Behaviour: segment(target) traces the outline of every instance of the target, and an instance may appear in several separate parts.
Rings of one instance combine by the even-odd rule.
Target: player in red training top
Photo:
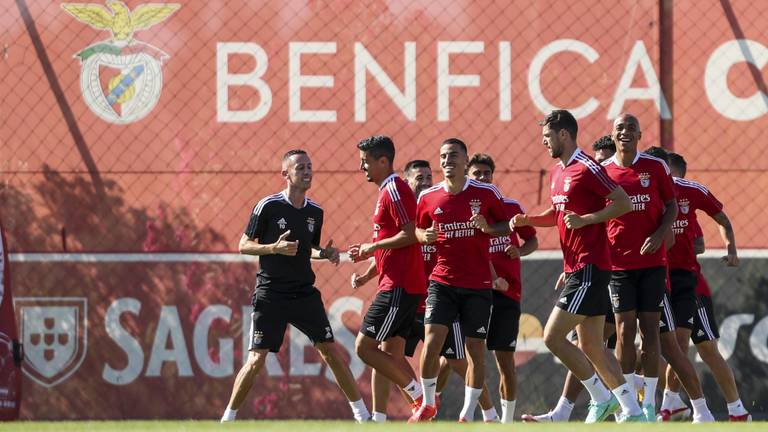
[[[543,142],[551,157],[560,160],[551,170],[551,206],[540,215],[532,216],[521,214],[511,220],[515,228],[529,225],[541,227],[557,226],[564,258],[565,286],[545,326],[544,339],[547,346],[584,385],[592,399],[586,423],[601,421],[621,408],[620,421],[646,421],[633,392],[624,380],[615,358],[606,349],[603,343],[603,328],[609,305],[608,284],[610,276],[610,259],[609,246],[604,222],[631,210],[631,202],[622,188],[614,183],[598,163],[579,149],[576,141],[578,126],[572,114],[565,110],[554,110],[541,122]],[[567,340],[568,333],[576,327],[582,349]],[[595,373],[595,368],[612,390],[608,390]]]
[[[627,192],[632,202],[632,211],[607,222],[607,227],[611,253],[612,270],[610,286],[611,301],[616,318],[617,338],[616,354],[620,362],[625,379],[633,387],[636,362],[635,340],[639,325],[641,336],[641,362],[644,372],[644,394],[654,394],[658,383],[660,346],[659,325],[667,272],[666,266],[667,262],[663,241],[677,215],[674,187],[668,166],[660,159],[638,151],[637,147],[642,135],[639,121],[632,114],[622,114],[614,120],[612,136],[617,148],[616,154],[602,163],[610,178]],[[643,401],[643,409],[648,421],[655,421],[655,397]]]
[[[568,370],[560,397],[555,407],[546,413],[537,415],[525,414],[521,416],[523,422],[558,422],[569,421],[573,409],[578,397],[584,388],[577,378]],[[610,135],[605,135],[592,143],[591,147],[594,153],[594,159],[599,163],[604,161],[613,156],[616,151],[616,147]],[[615,350],[616,343],[615,324],[615,318],[611,309],[606,313],[603,334],[606,346],[609,350]],[[570,335],[573,342],[578,342],[578,338],[574,330]],[[564,272],[558,280],[558,286],[561,279],[565,277]]]
[[[420,248],[415,235],[416,199],[408,185],[394,173],[395,146],[391,139],[385,136],[373,136],[358,143],[361,161],[360,168],[365,174],[368,181],[377,185],[379,190],[373,217],[373,241],[369,243],[355,244],[349,247],[350,258],[355,261],[374,256],[379,278],[378,291],[364,318],[356,343],[356,352],[363,361],[405,391],[413,401],[422,396],[421,387],[404,357],[405,338],[409,334],[421,296],[426,292],[426,285],[422,277],[423,267]],[[380,350],[378,345],[386,341],[390,352]]]
[[[500,376],[500,390],[502,414],[501,423],[512,423],[514,414],[517,391],[517,383],[514,354],[516,349],[521,311],[521,268],[520,257],[528,255],[537,249],[538,243],[535,228],[528,226],[516,229],[508,235],[491,238],[489,249],[491,260],[497,276],[506,282],[507,290],[493,290],[493,304],[486,343],[488,350],[494,351]],[[495,164],[491,156],[484,154],[474,154],[469,162],[469,177],[483,183],[492,184]],[[503,197],[502,199],[508,218],[523,213],[522,205],[514,199]]]
[[[436,244],[437,262],[430,277],[425,318],[425,346],[422,352],[421,371],[424,399],[420,409],[411,417],[410,422],[430,420],[435,414],[435,389],[439,365],[439,356],[450,325],[459,317],[469,364],[465,381],[465,399],[459,420],[470,420],[483,388],[485,368],[484,364],[485,344],[492,302],[491,289],[493,283],[488,248],[489,237],[509,233],[509,228],[500,193],[492,186],[469,179],[465,176],[468,158],[466,145],[460,139],[452,138],[443,142],[440,148],[440,165],[443,172],[444,181],[423,192],[419,197],[417,209],[417,235],[421,244]]]
[[[684,179],[688,165],[680,154],[669,153],[670,166],[675,184],[680,211],[673,227],[676,241],[669,253],[669,262],[673,294],[673,308],[678,321],[677,338],[683,352],[688,352],[689,340],[693,341],[703,360],[711,370],[726,400],[730,421],[751,421],[751,417],[741,401],[732,370],[717,348],[718,326],[714,316],[711,295],[695,255],[704,252],[703,236],[697,220],[696,210],[703,211],[718,223],[728,254],[721,259],[727,266],[734,267],[739,266],[734,231],[720,201],[704,186],[697,182]],[[667,368],[667,387],[665,391],[660,414],[661,420],[669,420],[677,414],[686,412],[688,408],[679,397],[680,383],[673,371]],[[694,304],[690,301],[695,293]]]

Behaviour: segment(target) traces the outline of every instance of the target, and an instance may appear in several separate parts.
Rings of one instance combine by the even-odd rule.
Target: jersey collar
[[[287,191],[288,190],[283,190],[281,193],[283,200],[290,205],[293,206],[293,205],[288,196]],[[303,208],[307,206],[308,200],[306,196],[307,195],[305,195],[302,207],[300,208]]]
[[[562,161],[558,162],[563,168],[564,168],[572,163],[579,154],[582,153],[581,149],[577,147],[576,149],[569,160],[568,160],[567,164],[563,165]]]
[[[382,190],[387,184],[389,182],[395,178],[396,176],[397,178],[397,174],[393,172],[393,173],[383,180],[379,187],[379,190]]]
[[[620,165],[617,156],[617,154],[614,154],[610,159],[613,163],[617,165],[618,166],[623,166],[621,165]],[[637,151],[636,154],[635,158],[633,160],[631,165],[630,166],[635,164],[638,160],[640,157],[640,151]]]
[[[470,183],[470,179],[466,176],[464,176],[465,182],[462,188],[462,191],[465,191],[468,187]],[[449,188],[448,190],[447,182],[443,181],[444,182],[441,182],[445,191],[450,193]]]

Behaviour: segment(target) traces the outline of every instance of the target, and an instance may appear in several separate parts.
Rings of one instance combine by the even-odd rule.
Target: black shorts
[[[493,304],[486,343],[488,350],[495,351],[504,351],[513,352],[516,350],[516,346],[519,330],[519,324],[521,313],[520,303],[497,291],[493,291]]]
[[[329,322],[319,290],[313,288],[308,294],[277,298],[274,296],[255,294],[252,302],[253,308],[248,350],[252,351],[262,349],[267,349],[272,352],[279,352],[287,325],[292,325],[306,335],[314,344],[334,341],[333,332]]]
[[[672,269],[670,272],[670,278],[671,292],[670,301],[677,326],[688,329],[693,329],[694,325],[694,317],[697,313],[698,306],[696,300],[695,290],[698,280],[696,273],[681,269]]]
[[[669,299],[669,295],[665,292],[663,297],[662,304],[663,304],[662,309],[660,320],[660,333],[674,332],[677,328],[676,321],[672,307]]]
[[[697,344],[708,341],[716,341],[720,337],[718,329],[718,324],[715,318],[712,301],[711,297],[705,296],[697,296],[698,304],[698,309],[694,319],[694,326],[691,335],[691,339],[694,344]]]
[[[449,327],[458,319],[464,337],[486,339],[492,303],[491,289],[471,289],[451,286],[434,281],[430,281],[426,303],[425,324],[437,324]]]
[[[570,273],[566,273],[566,278],[565,285],[556,306],[570,313],[579,315],[590,316],[595,316],[604,315],[610,310],[609,303],[608,285],[611,276],[611,272],[607,270],[603,270],[592,264],[589,264],[577,271]]]
[[[614,313],[631,311],[646,312],[660,312],[662,307],[662,298],[666,288],[667,268],[663,266],[628,270],[612,270],[610,285],[610,295],[611,303]]]
[[[449,331],[443,346],[441,355],[448,359],[461,359],[465,358],[464,347],[464,342],[459,321],[457,320],[449,327]],[[413,357],[419,342],[423,342],[425,337],[424,318],[424,312],[418,312],[411,328],[411,332],[406,340],[405,349],[405,357]]]
[[[405,338],[409,336],[421,298],[420,294],[410,294],[400,287],[396,287],[389,291],[378,291],[364,318],[360,333],[379,341],[383,341],[391,337],[399,336]]]

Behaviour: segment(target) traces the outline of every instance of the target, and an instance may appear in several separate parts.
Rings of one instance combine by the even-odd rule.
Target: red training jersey
[[[456,287],[472,289],[490,289],[492,283],[489,263],[490,259],[488,249],[490,237],[474,226],[470,219],[475,214],[483,215],[489,224],[508,220],[499,191],[492,185],[465,178],[464,188],[458,194],[450,194],[443,182],[423,191],[418,200],[417,213],[417,227],[425,229],[435,224],[438,232],[435,244],[437,248],[437,262],[430,276],[430,280]]]
[[[415,220],[416,210],[416,199],[408,184],[393,173],[381,183],[379,190],[379,194],[373,218],[374,227],[373,236],[374,242],[393,237],[401,231],[403,226]],[[423,265],[420,247],[417,242],[408,246],[395,249],[379,249],[375,251],[375,260],[379,277],[378,290],[383,291],[390,291],[395,287],[401,287],[409,294],[421,294],[426,292],[426,286],[423,277]]]
[[[437,260],[437,246],[434,244],[430,244],[426,245],[421,245],[421,249],[424,267],[424,279],[428,286],[428,281],[431,274],[436,264]],[[426,293],[422,299],[417,309],[417,313],[424,313],[426,309],[425,301],[426,299]]]
[[[680,178],[674,178],[674,184],[677,194],[677,200],[679,209],[677,218],[673,225],[673,230],[675,237],[675,242],[672,248],[668,251],[669,265],[671,269],[682,269],[695,272],[697,265],[694,247],[694,239],[701,236],[700,229],[697,221],[696,210],[702,210],[710,216],[714,216],[722,211],[723,205],[700,183]]]
[[[699,262],[695,260],[695,271],[697,275],[697,285],[695,291],[696,296],[711,297],[711,291],[707,281],[704,277],[701,271],[701,267]],[[693,227],[693,238],[703,237],[703,233],[699,224],[696,220],[694,220]]]
[[[620,166],[615,155],[602,163],[603,167],[614,182],[623,188],[632,202],[632,211],[607,222],[608,236],[610,243],[612,270],[627,270],[663,266],[667,264],[665,246],[660,247],[654,254],[641,255],[640,251],[646,239],[657,230],[665,210],[665,203],[676,198],[672,178],[667,164],[661,159],[639,152],[629,167]]]
[[[521,244],[520,239],[527,241],[536,236],[536,231],[532,226],[518,227],[509,235],[490,238],[490,244],[489,251],[493,265],[498,277],[504,278],[509,285],[508,290],[501,293],[518,302],[521,302],[521,265],[520,258],[510,258],[505,251],[508,246],[520,247]],[[504,197],[502,199],[506,212],[506,216],[510,219],[516,215],[524,213],[524,210],[518,201]]]
[[[611,270],[610,253],[606,230],[604,223],[588,225],[578,229],[570,229],[565,226],[564,217],[567,211],[582,215],[596,212],[606,207],[606,198],[617,186],[597,162],[578,148],[567,163],[558,162],[551,170],[550,176],[552,208],[555,210],[561,246],[564,257],[564,272],[569,273],[577,271],[588,264],[592,264],[603,270]]]

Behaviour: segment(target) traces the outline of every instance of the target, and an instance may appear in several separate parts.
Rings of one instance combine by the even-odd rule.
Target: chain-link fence
[[[61,298],[80,299],[86,321],[78,336],[75,352],[27,366],[24,414],[32,418],[101,417],[215,417],[223,408],[241,357],[256,264],[233,254],[254,203],[284,187],[279,172],[280,156],[290,148],[304,148],[312,158],[316,175],[309,195],[326,209],[323,237],[342,247],[369,238],[376,190],[358,170],[357,141],[375,133],[394,137],[398,168],[416,157],[437,164],[439,143],[449,136],[461,137],[472,151],[494,156],[498,188],[533,212],[548,206],[548,170],[553,162],[542,145],[537,121],[553,108],[569,108],[579,117],[581,147],[610,132],[612,118],[625,110],[639,117],[643,132],[641,148],[658,144],[682,153],[689,162],[689,177],[705,184],[724,202],[744,258],[759,258],[768,238],[760,220],[768,178],[760,142],[768,123],[768,101],[763,70],[768,58],[762,22],[768,3],[740,1],[578,1],[567,6],[557,1],[457,2],[198,1],[164,5],[114,1],[90,5],[18,0],[0,5],[2,44],[1,209],[13,251],[15,295],[46,306]],[[524,262],[524,321],[518,358],[521,387],[517,412],[549,408],[557,398],[564,373],[540,342],[541,328],[555,298],[551,288],[560,263],[556,230],[539,230],[540,252]],[[257,417],[346,417],[342,395],[318,375],[327,373],[297,332],[290,333],[290,344],[260,380],[249,405]],[[318,280],[340,341],[349,350],[374,286],[352,292],[347,279],[363,264],[316,265]],[[766,373],[765,336],[757,330],[766,310],[759,303],[739,302],[745,309],[729,306],[728,313],[751,313],[755,328],[738,362],[752,373]],[[760,265],[746,265],[714,288],[725,297],[766,291]],[[756,401],[759,412],[768,394],[766,385],[744,383],[744,401]],[[368,374],[353,354],[349,362],[369,398]],[[702,224],[709,247],[721,247],[715,222]],[[405,405],[393,395],[393,415],[405,415]],[[706,274],[724,273],[713,261],[705,266]]]

